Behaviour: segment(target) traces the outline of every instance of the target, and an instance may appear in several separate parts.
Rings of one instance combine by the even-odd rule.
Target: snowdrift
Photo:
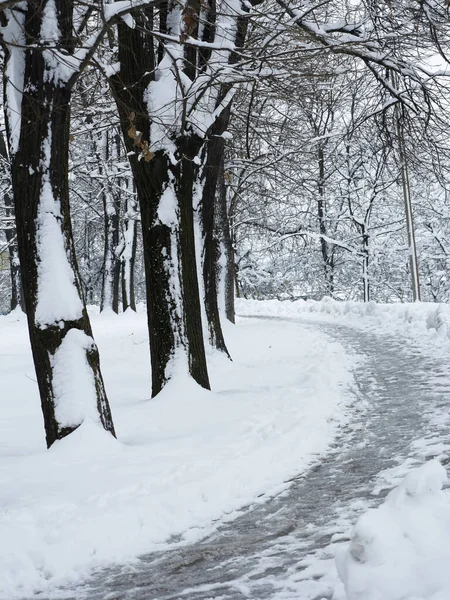
[[[410,472],[399,486],[390,492],[382,505],[363,514],[355,525],[350,543],[346,549],[337,555],[336,562],[339,575],[344,584],[348,600],[448,600],[450,596],[450,495],[441,488],[447,477],[446,469],[437,461],[433,460]]]
[[[410,333],[430,332],[443,339],[450,339],[450,306],[442,303],[408,303],[380,304],[373,302],[337,301],[327,297],[320,301],[308,300],[287,301],[271,300],[252,300],[236,299],[236,305],[237,313],[241,316],[260,316],[292,318],[308,315],[316,315],[338,317],[351,320],[355,323],[361,321],[389,328],[407,328]]]

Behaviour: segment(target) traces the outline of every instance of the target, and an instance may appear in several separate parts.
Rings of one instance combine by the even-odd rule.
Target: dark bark
[[[229,356],[221,325],[218,298],[218,272],[220,253],[220,247],[216,232],[224,238],[225,232],[214,226],[217,221],[216,216],[217,186],[220,170],[223,166],[225,141],[221,135],[226,129],[229,123],[230,107],[227,107],[214,123],[206,147],[206,155],[203,173],[203,185],[202,200],[200,205],[203,239],[203,279],[207,320],[211,345]],[[225,229],[227,225],[226,208],[225,213],[221,213],[221,226]]]
[[[158,192],[167,183],[168,177],[167,158],[160,152],[148,163],[134,155],[130,156],[130,162],[141,211],[141,218],[144,262],[146,282],[147,313],[152,371],[152,396],[156,395],[164,386],[167,379],[166,368],[175,350],[175,332],[172,323],[177,320],[175,303],[170,296],[170,279],[166,264],[170,259],[172,253],[170,232],[168,227],[157,222]],[[111,88],[117,104],[125,144],[127,151],[137,153],[134,141],[128,134],[132,114],[135,114],[134,125],[137,130],[143,132],[143,139],[148,139],[150,126],[144,99],[145,90],[151,80],[155,65],[152,39],[137,29],[131,30],[126,24],[118,23],[118,30],[120,73],[110,79]],[[138,14],[135,18],[141,27],[145,27],[145,22],[140,22]]]
[[[105,206],[104,217],[105,240],[104,245],[104,257],[102,271],[102,291],[100,307],[100,312],[110,307],[117,315],[119,311],[119,292],[121,263],[116,256],[116,251],[119,241],[119,216],[117,212],[110,214]]]
[[[222,161],[219,169],[219,180],[218,178],[219,187],[217,195],[217,230],[219,233],[222,245],[222,249],[225,259],[224,272],[220,274],[224,282],[224,300],[226,317],[230,322],[235,323],[235,288],[236,274],[234,250],[230,227],[230,220],[228,212],[227,191],[227,187],[225,178],[224,157],[222,157]]]
[[[202,10],[201,19],[203,24],[202,41],[210,43],[214,41],[216,29],[216,20],[217,16],[216,9],[216,0],[203,0],[202,5]],[[203,71],[207,64],[213,51],[207,47],[199,48],[198,57],[198,66],[201,71]]]
[[[76,328],[92,338],[91,326],[83,301],[81,315],[73,320],[61,319],[51,325],[36,320],[36,309],[38,302],[39,269],[41,265],[38,243],[38,214],[42,201],[44,183],[48,182],[60,216],[55,213],[55,222],[59,225],[68,261],[74,275],[74,282],[81,300],[81,285],[74,250],[69,207],[68,164],[70,108],[70,90],[52,77],[45,62],[42,46],[35,42],[40,39],[43,5],[39,0],[28,0],[25,27],[26,39],[24,89],[22,103],[20,137],[17,152],[12,154],[12,179],[22,280],[32,350],[44,418],[47,446],[71,433],[80,423],[60,425],[55,414],[55,403],[56,395],[53,383],[53,358],[69,331]],[[93,343],[85,353],[95,383],[98,414],[103,427],[114,435],[114,428],[100,370],[98,350]],[[54,0],[62,36],[61,45],[67,52],[72,52],[72,5],[64,0]]]
[[[362,223],[361,227],[361,231],[363,248],[363,302],[369,302],[370,298],[369,270],[369,236],[367,232],[366,225]]]
[[[136,261],[137,241],[137,222],[133,220],[133,236],[132,251],[130,259],[129,272],[129,283],[128,287],[129,293],[129,306],[132,310],[136,312],[135,280],[135,265]]]
[[[103,193],[105,239],[104,244],[104,255],[102,273],[102,291],[100,308],[101,312],[107,308],[111,308],[117,315],[119,311],[119,298],[120,276],[121,263],[116,254],[119,243],[119,209],[116,202],[107,196],[108,192]]]
[[[325,161],[323,148],[319,144],[318,155],[318,167],[319,171],[318,192],[317,206],[318,212],[320,239],[322,257],[326,292],[331,296],[334,294],[334,263],[332,250],[330,251],[328,243],[325,238],[327,234],[325,200]]]
[[[11,196],[7,194],[4,199],[6,211],[6,219],[12,219],[8,223],[5,229],[5,234],[8,245],[11,285],[11,298],[10,307],[11,311],[19,307],[25,312],[26,311],[22,287],[22,283],[20,273],[20,264],[15,223],[13,222],[14,216],[13,204]]]
[[[136,209],[134,200],[131,204],[133,208],[130,216],[128,208],[125,212],[126,215],[124,225],[126,239],[124,248],[125,256],[122,256],[122,300],[123,312],[130,308],[136,312],[136,305],[134,279],[137,245],[137,230]],[[127,208],[131,202],[128,199]],[[130,233],[132,238],[130,243]]]
[[[190,372],[194,379],[204,387],[210,389],[203,336],[201,313],[201,303],[199,289],[195,243],[193,200],[193,190],[198,172],[198,167],[193,160],[199,151],[202,140],[193,135],[181,137],[177,142],[179,150],[179,161],[177,167],[171,169],[175,176],[177,197],[180,214],[179,243],[180,247],[180,261],[182,285],[183,310],[185,322],[187,347]]]
[[[12,195],[8,189],[4,194],[5,216],[6,220],[5,233],[6,241],[8,245],[11,285],[11,296],[10,307],[11,311],[19,307],[25,312],[25,308],[20,273],[20,263],[18,253],[17,239]],[[0,154],[4,167],[10,171],[10,162],[3,134],[0,136]],[[7,175],[8,179],[10,176],[10,172]]]
[[[160,33],[165,34],[167,33],[167,25],[168,5],[167,0],[162,0],[159,9],[159,20],[160,24],[159,29],[160,29]],[[161,40],[158,46],[158,62],[160,62],[164,55],[164,44]]]
[[[120,273],[121,265],[117,253],[119,241],[120,199],[115,198],[108,179],[108,162],[110,158],[110,139],[106,131],[101,142],[100,152],[96,153],[101,165],[99,169],[100,175],[104,175],[102,186],[102,196],[104,216],[104,254],[102,272],[102,290],[100,310],[111,309],[118,315],[119,309],[119,299]],[[100,162],[104,161],[103,166]]]
[[[86,215],[84,226],[84,238],[82,260],[83,270],[85,274],[82,283],[83,291],[83,295],[87,304],[94,304],[94,286],[93,267],[91,261],[91,257],[92,223]]]
[[[221,241],[226,255],[225,294],[226,317],[234,324],[234,283],[235,279],[234,256],[231,240],[225,188],[218,193],[219,170],[223,170],[225,141],[222,135],[227,129],[230,121],[232,103],[230,102],[222,111],[215,121],[209,133],[204,160],[202,200],[200,205],[203,239],[203,278],[205,298],[205,304],[210,340],[212,345],[229,356],[221,327],[218,294],[219,260],[221,256],[220,247]],[[248,6],[242,5],[243,14],[237,18],[235,44],[237,51],[244,46],[248,29]],[[216,5],[213,1],[208,4],[209,26],[204,30],[207,41],[213,41],[216,16]],[[231,85],[222,85],[216,105],[218,107],[231,89]],[[230,53],[229,62],[230,66],[240,61],[239,51]],[[200,64],[205,62],[209,56],[201,53]],[[222,192],[225,196],[221,197]]]
[[[183,30],[181,35],[183,40],[189,37],[198,38],[198,31],[201,7],[201,3],[200,0],[187,0],[182,16]],[[184,50],[185,64],[184,73],[192,80],[194,80],[197,72],[197,49],[193,46],[186,44]]]
[[[146,21],[141,12],[135,16],[140,26],[132,30],[124,24],[118,24],[120,72],[109,81],[118,106],[125,144],[128,152],[135,153],[129,157],[140,206],[146,279],[147,306],[152,372],[152,395],[159,393],[169,378],[167,367],[179,346],[183,346],[187,353],[190,373],[199,384],[208,389],[209,385],[203,339],[195,253],[192,198],[192,189],[196,168],[192,160],[198,150],[196,139],[188,136],[176,140],[179,155],[177,165],[172,165],[166,153],[159,151],[148,161],[138,156],[140,152],[130,134],[130,125],[142,133],[142,141],[148,143],[150,124],[144,97],[146,89],[154,74],[155,54],[152,37],[145,32]],[[158,216],[159,203],[171,177],[175,180],[174,188],[178,205],[179,226],[162,222]],[[181,298],[174,292],[173,277],[180,278]]]

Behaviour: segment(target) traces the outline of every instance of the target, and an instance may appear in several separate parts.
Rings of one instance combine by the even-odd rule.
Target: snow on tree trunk
[[[106,130],[102,135],[99,146],[99,157],[103,164],[100,168],[100,173],[103,177],[102,186],[102,195],[104,214],[104,228],[105,232],[104,247],[104,255],[102,273],[102,293],[101,298],[100,311],[112,310],[117,314],[119,311],[119,290],[120,270],[121,266],[117,254],[119,243],[119,216],[120,208],[111,188],[109,177],[108,161],[110,157],[111,148],[114,149],[114,144],[110,145],[110,141]]]
[[[81,269],[84,273],[84,277],[82,283],[84,299],[87,304],[94,304],[94,285],[93,268],[92,255],[93,251],[92,246],[92,233],[93,225],[87,213],[85,213],[83,228],[84,235],[83,238],[83,246],[81,256],[79,253],[79,262],[81,266]]]
[[[232,97],[217,115],[207,134],[207,141],[204,146],[203,157],[204,167],[201,172],[202,195],[200,204],[201,224],[203,240],[202,265],[204,301],[211,345],[229,356],[222,330],[220,318],[219,280],[221,272],[227,273],[223,282],[227,291],[227,317],[234,322],[234,287],[226,270],[228,266],[222,262],[232,259],[228,238],[229,234],[228,212],[223,206],[219,208],[221,200],[218,193],[219,176],[223,168],[226,131],[230,121],[232,101]],[[249,10],[247,6],[241,6],[231,3],[227,12],[217,17],[215,39],[233,43],[233,50],[228,57],[229,69],[240,61],[240,51],[244,44],[247,34]],[[216,102],[210,106],[211,112],[217,111],[232,89],[232,84],[223,84],[220,89],[217,97],[212,96],[211,100]],[[209,30],[204,41],[213,41],[213,32]],[[219,59],[213,51],[210,57],[211,62]],[[220,250],[226,247],[225,255]],[[232,302],[229,294],[233,294]],[[211,7],[211,14],[215,9]]]
[[[221,253],[219,238],[224,239],[225,231],[220,231],[227,227],[227,214],[221,213],[221,219],[217,219],[218,191],[218,181],[221,167],[223,167],[225,140],[222,136],[228,126],[230,114],[230,106],[228,106],[213,124],[205,150],[201,200],[200,207],[203,244],[203,263],[202,268],[204,292],[204,298],[210,341],[212,346],[229,355],[223,334],[220,319],[218,289]]]
[[[327,219],[326,210],[325,187],[325,153],[321,144],[319,144],[318,151],[318,191],[317,206],[321,249],[323,265],[325,289],[327,295],[333,296],[334,290],[334,267],[332,253],[326,240],[327,234]]]
[[[235,285],[236,275],[234,250],[229,217],[228,187],[226,181],[224,161],[223,157],[219,168],[216,218],[218,237],[221,241],[220,243],[219,270],[219,303],[227,318],[230,322],[235,323]]]
[[[6,240],[8,244],[11,282],[11,300],[10,307],[11,311],[19,307],[25,312],[25,306],[22,289],[22,285],[20,273],[20,263],[18,251],[16,228],[15,226],[12,203],[12,200],[9,194],[5,198],[6,216],[8,223],[5,230]]]
[[[71,94],[60,61],[56,59],[53,48],[60,49],[69,54],[72,50],[72,5],[64,0],[30,1],[24,7],[4,11],[9,24],[3,30],[3,44],[6,52],[5,86],[8,139],[12,161],[12,179],[22,280],[32,350],[41,400],[48,446],[73,431],[87,418],[101,422],[104,428],[114,434],[114,428],[99,366],[99,357],[82,297],[71,229],[68,189],[68,155]]]
[[[134,274],[137,245],[137,205],[134,199],[128,198],[126,202],[125,214],[123,227],[124,231],[123,250],[120,256],[122,267],[122,294],[123,312],[129,308],[136,312],[136,304],[134,284]]]
[[[418,255],[415,237],[415,231],[413,213],[413,208],[409,178],[408,168],[404,148],[404,134],[400,120],[399,110],[396,106],[396,115],[398,139],[398,144],[400,168],[403,196],[404,201],[406,225],[408,245],[408,255],[410,271],[412,296],[413,302],[420,301],[421,297],[420,283],[418,261]]]
[[[362,260],[363,262],[363,302],[370,302],[370,293],[369,270],[369,236],[366,231],[366,226],[364,225],[362,229],[363,251],[362,250],[363,256]]]
[[[223,113],[229,109],[235,90],[232,65],[237,62],[238,52],[234,51],[242,45],[247,29],[248,4],[235,0],[219,3],[184,0],[178,3],[162,2],[158,15],[149,8],[133,11],[133,23],[118,23],[119,50],[118,54],[120,69],[109,79],[117,104],[141,209],[147,293],[147,304],[151,354],[153,395],[158,393],[171,376],[171,363],[181,353],[186,355],[189,372],[201,386],[209,387],[203,336],[199,273],[208,299],[205,310],[211,338],[215,344],[226,350],[220,326],[217,298],[217,244],[213,235],[215,192],[217,185],[217,168],[212,177],[206,174],[208,154],[216,164],[215,152],[208,153],[206,149],[210,134]],[[196,227],[198,197],[203,227]],[[159,28],[158,43],[153,36],[155,26]],[[211,192],[202,193],[206,186]]]
[[[6,225],[4,230],[8,249],[10,269],[11,287],[11,298],[10,307],[11,311],[19,307],[25,311],[20,273],[20,263],[18,254],[17,239],[14,215],[10,176],[10,162],[6,147],[4,136],[0,134],[0,157],[2,161],[2,171],[4,168],[4,181],[5,187],[3,192],[3,196],[5,211],[5,221]]]
[[[10,307],[12,311],[19,307],[25,312],[25,305],[23,297],[20,273],[20,262],[18,252],[17,244],[12,244],[9,248],[10,252],[11,285],[11,302]]]

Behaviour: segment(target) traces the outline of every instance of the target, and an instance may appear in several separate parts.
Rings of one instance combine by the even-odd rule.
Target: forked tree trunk
[[[21,98],[20,133],[11,127],[11,114],[7,105],[9,139],[12,159],[12,179],[22,280],[33,356],[41,400],[48,446],[72,432],[87,418],[99,420],[105,429],[114,434],[114,428],[100,370],[98,351],[93,339],[89,320],[81,293],[81,284],[75,257],[70,218],[68,180],[68,154],[71,92],[52,69],[51,61],[47,62],[42,45],[37,44],[44,29],[42,22],[46,5],[39,0],[29,0],[26,6],[25,25],[24,78],[21,82],[8,80],[10,70],[6,69],[5,87],[8,95],[8,86],[25,90]],[[73,5],[65,0],[53,0],[60,31],[60,40],[53,40],[53,45],[59,44],[70,53],[71,47]],[[9,56],[6,44],[7,61]]]
[[[157,19],[151,8],[136,10],[133,15],[135,25],[133,29],[122,22],[118,23],[119,60],[120,71],[109,80],[116,99],[141,209],[153,386],[153,395],[159,392],[168,379],[170,362],[181,350],[186,354],[189,372],[200,385],[209,388],[204,344],[196,252],[196,239],[193,201],[201,194],[200,189],[206,185],[207,191],[200,199],[205,245],[203,275],[208,298],[206,310],[212,341],[226,351],[220,325],[217,298],[217,243],[213,238],[214,208],[218,168],[223,147],[215,149],[213,137],[209,138],[211,153],[204,150],[211,130],[221,133],[228,123],[233,87],[228,80],[216,91],[224,70],[239,59],[239,51],[223,52],[230,41],[239,50],[247,33],[249,3],[218,3],[214,0],[181,0],[180,2],[162,1]],[[154,29],[159,23],[160,35],[159,48],[154,42]],[[200,46],[191,43],[191,39],[198,39]],[[200,160],[209,160],[209,166]],[[199,177],[203,171],[206,179]]]
[[[140,207],[146,280],[147,307],[152,373],[152,397],[160,392],[171,376],[171,365],[179,351],[186,352],[189,373],[203,387],[210,389],[203,338],[195,252],[192,197],[192,186],[198,168],[192,160],[198,151],[198,141],[194,138],[182,138],[176,141],[178,148],[175,166],[164,151],[159,151],[148,161],[141,156],[130,128],[142,133],[142,140],[148,142],[150,125],[147,106],[144,100],[146,89],[152,79],[155,63],[153,44],[151,37],[139,28],[132,29],[123,23],[118,23],[120,72],[110,80],[112,90],[117,102],[127,151],[132,153],[130,161]]]

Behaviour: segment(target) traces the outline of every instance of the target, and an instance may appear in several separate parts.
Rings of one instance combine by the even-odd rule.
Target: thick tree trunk
[[[234,323],[234,283],[235,279],[234,256],[231,240],[225,189],[218,191],[219,174],[224,177],[223,169],[225,141],[222,135],[227,129],[230,121],[232,101],[223,109],[215,120],[209,133],[204,160],[202,199],[200,203],[203,239],[203,266],[204,298],[211,345],[229,355],[223,335],[220,319],[218,285],[219,275],[224,266],[220,264],[223,252],[225,253],[225,273],[224,280],[226,315],[229,320]],[[236,15],[234,38],[236,51],[231,52],[228,61],[230,66],[238,63],[241,57],[239,51],[244,45],[247,36],[249,5],[242,2],[240,15]],[[230,84],[224,84],[221,88],[214,109],[218,107],[231,89]],[[216,18],[216,2],[210,2],[210,23],[214,23]],[[213,41],[214,27],[205,30],[205,41]],[[207,55],[201,58],[207,61]],[[250,4],[258,4],[258,0]],[[222,192],[225,196],[221,197]]]
[[[193,187],[197,174],[198,167],[193,160],[200,148],[198,139],[193,136],[181,137],[174,142],[177,148],[176,155],[171,159],[165,151],[160,150],[153,155],[141,152],[143,145],[149,141],[150,124],[147,105],[144,99],[148,85],[153,78],[155,59],[152,38],[138,27],[132,30],[126,24],[118,23],[120,72],[109,80],[116,100],[127,150],[131,154],[130,161],[140,206],[146,279],[147,307],[152,373],[152,395],[159,393],[171,376],[171,365],[181,349],[187,356],[189,373],[203,387],[209,389],[209,383],[203,337],[195,251],[193,212]],[[136,138],[137,132],[141,132],[139,148]],[[147,16],[151,23],[152,18],[150,12]],[[142,27],[148,22],[143,18]]]
[[[81,293],[81,285],[75,257],[70,218],[68,180],[68,156],[70,109],[70,91],[57,77],[44,55],[43,47],[36,43],[40,38],[45,7],[39,0],[28,0],[25,21],[26,49],[24,53],[25,67],[21,108],[20,135],[12,152],[12,178],[22,279],[32,351],[40,394],[48,446],[75,430],[87,418],[98,419],[106,430],[114,434],[114,428],[100,370],[98,351],[93,339],[89,320]],[[67,44],[66,51],[71,51],[72,17],[73,6],[63,0],[55,0],[54,4],[61,33],[61,45]],[[18,133],[9,127],[9,141]],[[4,86],[13,85],[7,79]]]
[[[218,200],[217,195],[220,170],[223,166],[225,141],[222,136],[228,125],[229,121],[230,107],[226,108],[214,123],[205,149],[206,153],[202,175],[202,196],[200,208],[203,242],[203,263],[202,268],[203,272],[204,298],[210,341],[211,345],[229,356],[222,330],[220,319],[218,291],[220,244],[217,233],[221,234],[222,240],[225,236],[225,231],[219,231],[216,206]],[[222,212],[220,216],[220,224],[224,230],[227,226],[227,215]]]
[[[180,271],[182,287],[183,313],[186,339],[185,343],[188,354],[190,372],[194,379],[204,387],[210,389],[207,368],[202,326],[201,309],[195,242],[193,199],[194,185],[198,175],[198,165],[193,161],[200,150],[202,140],[193,135],[188,137],[184,136],[177,140],[179,155],[178,165],[170,170],[175,180],[175,190],[179,212]]]
[[[206,314],[212,342],[226,353],[220,322],[217,295],[217,267],[218,245],[213,233],[218,170],[223,152],[223,140],[219,137],[228,124],[233,85],[224,79],[218,91],[214,88],[220,81],[223,69],[239,61],[248,26],[249,3],[239,3],[223,6],[211,0],[185,0],[181,3],[161,2],[159,14],[161,39],[158,49],[154,41],[155,20],[152,8],[134,12],[136,26],[133,30],[123,23],[118,24],[120,72],[111,78],[111,84],[117,103],[141,208],[147,283],[149,329],[153,372],[153,394],[158,393],[168,377],[167,365],[181,347],[187,355],[190,373],[199,384],[209,388],[201,320],[202,316],[196,256],[196,240],[193,202],[199,200],[204,241],[202,271],[206,296]],[[236,50],[223,54],[224,42],[233,41]],[[190,39],[198,39],[202,44],[202,49],[191,43]],[[217,73],[217,81],[209,75],[208,68]],[[218,47],[206,46],[210,42],[217,42]],[[200,163],[204,167],[200,178]]]

